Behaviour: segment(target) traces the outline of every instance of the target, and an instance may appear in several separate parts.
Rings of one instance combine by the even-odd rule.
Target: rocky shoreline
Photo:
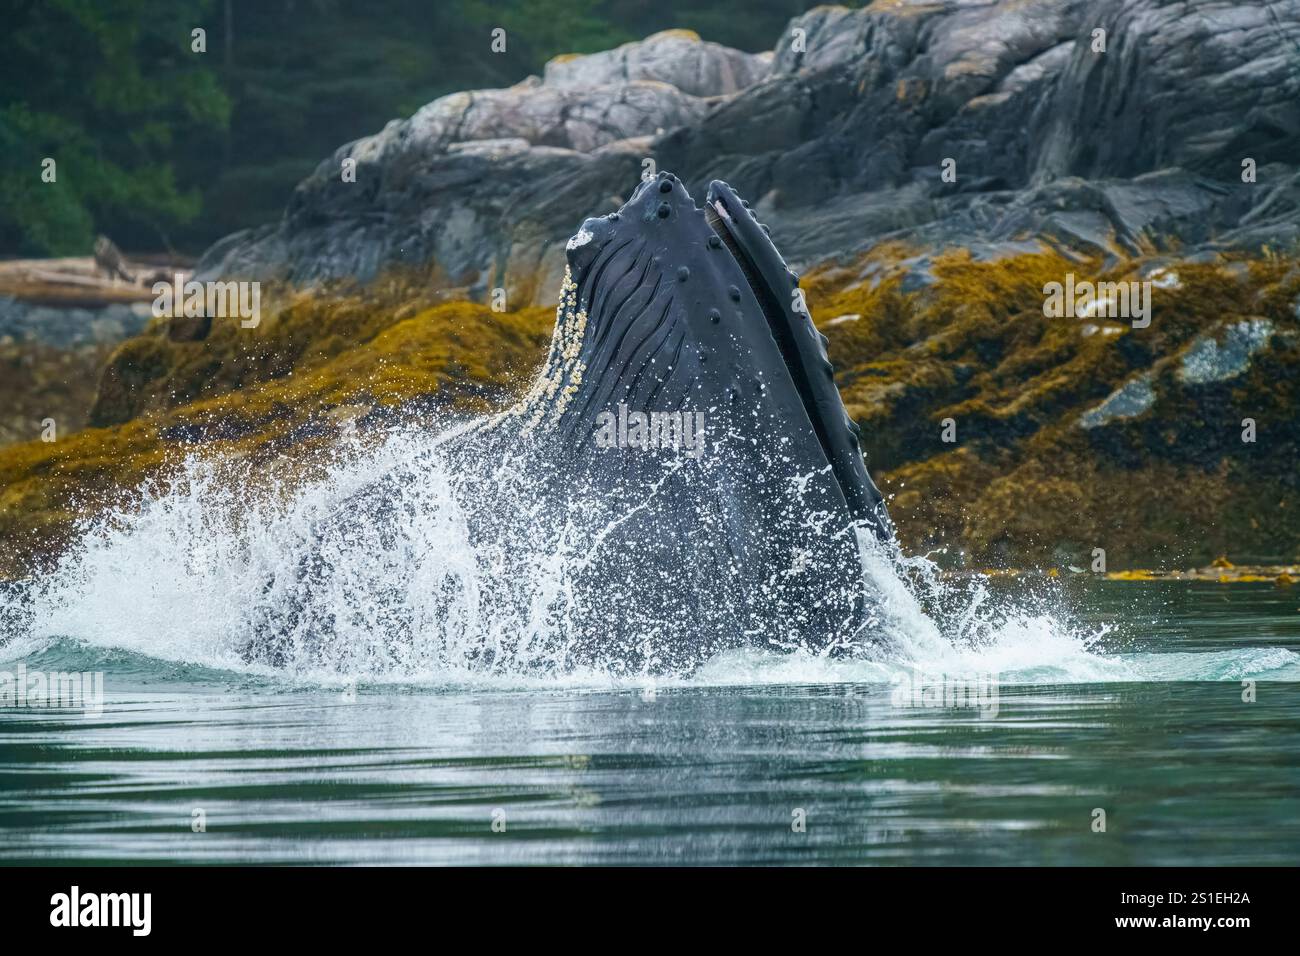
[[[1258,5],[1148,0],[992,0],[980,3],[877,3],[858,11],[822,6],[792,21],[769,54],[743,54],[676,30],[602,54],[557,58],[541,76],[507,89],[453,94],[338,150],[295,190],[280,221],[220,241],[198,263],[197,275],[264,282],[265,317],[257,329],[218,319],[194,329],[138,312],[101,340],[102,316],[81,316],[70,330],[49,319],[29,333],[31,305],[7,323],[11,369],[92,348],[56,378],[67,384],[58,441],[38,439],[42,409],[13,401],[23,428],[1,432],[0,481],[4,574],[21,574],[58,554],[75,522],[196,454],[228,457],[256,469],[290,468],[347,430],[378,435],[397,419],[498,408],[527,383],[549,340],[564,243],[584,217],[610,211],[652,162],[697,188],[715,176],[738,185],[793,259],[869,460],[906,545],[960,570],[1087,567],[1094,548],[1105,549],[1113,575],[1205,566],[1218,555],[1248,556],[1265,571],[1210,579],[1279,578],[1300,556],[1300,114],[1300,2]],[[1113,314],[1113,294],[1053,316],[1046,290],[1078,284],[1142,292],[1149,322]],[[12,374],[17,395],[56,396],[52,377]]]
[[[825,335],[845,405],[863,430],[863,446],[908,550],[933,554],[950,568],[1089,566],[1093,549],[1103,548],[1111,569],[1199,567],[1218,555],[1259,555],[1281,566],[1300,558],[1300,415],[1300,262],[1249,258],[1177,266],[1177,282],[1159,290],[1148,330],[1109,319],[1049,319],[1042,314],[1042,285],[1069,261],[1041,254],[985,263],[958,254],[933,260],[934,283],[909,291],[908,255],[891,267],[880,252],[850,267],[828,266],[803,277],[809,304]],[[291,472],[344,434],[380,435],[395,422],[500,409],[525,388],[549,341],[554,310],[541,307],[502,313],[472,302],[434,302],[419,275],[395,275],[383,282],[320,293],[284,292],[257,330],[216,322],[204,340],[177,339],[162,318],[117,349],[105,368],[93,407],[99,426],[46,443],[36,441],[0,450],[0,536],[19,545],[9,555],[19,567],[55,554],[71,521],[105,504],[129,501],[131,489],[196,454],[236,460],[253,473]],[[1139,273],[1142,263],[1122,263],[1114,275]],[[1242,441],[1245,418],[1254,419],[1254,441]],[[1140,402],[1129,397],[1135,381],[1144,384]]]
[[[971,3],[901,0],[858,8],[818,7],[792,20],[769,54],[747,55],[675,30],[606,53],[560,58],[538,76],[506,89],[455,93],[338,150],[297,187],[280,222],[229,237],[202,257],[200,274],[305,284],[328,278],[371,279],[395,267],[436,265],[435,281],[477,300],[502,287],[512,303],[546,304],[559,283],[563,247],[576,221],[616,209],[647,164],[676,173],[694,194],[717,177],[749,196],[799,270],[898,240],[926,249],[963,248],[984,259],[1050,249],[1072,256],[1131,257],[1165,250],[1187,258],[1228,249],[1293,248],[1300,237],[1300,40],[1300,5],[1142,0],[991,0]]]

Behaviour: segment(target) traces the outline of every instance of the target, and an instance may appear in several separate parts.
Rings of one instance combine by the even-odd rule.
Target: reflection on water
[[[1051,684],[1029,674],[1003,674],[996,718],[971,709],[894,707],[891,685],[850,670],[819,683],[525,688],[363,686],[357,690],[279,684],[121,653],[58,646],[27,657],[28,667],[104,669],[108,697],[101,717],[46,710],[0,709],[0,861],[134,862],[603,863],[1294,864],[1300,857],[1300,695],[1296,688],[1300,627],[1296,594],[1268,587],[1176,584],[1092,587],[1080,597],[1079,617],[1126,621],[1107,650],[1149,680]],[[1242,678],[1259,677],[1254,704],[1242,702]],[[1094,809],[1106,811],[1106,833],[1093,832]],[[199,809],[207,832],[192,832]]]

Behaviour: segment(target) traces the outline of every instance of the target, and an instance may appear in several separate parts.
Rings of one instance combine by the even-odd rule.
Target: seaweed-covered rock
[[[826,336],[839,387],[907,549],[951,548],[981,565],[1085,564],[1093,547],[1104,547],[1112,566],[1184,566],[1227,552],[1294,560],[1300,532],[1300,318],[1295,315],[1300,269],[1288,258],[1232,256],[1205,263],[1160,256],[1138,261],[1075,260],[1043,251],[984,261],[966,252],[924,254],[899,244],[808,271],[801,284]],[[90,508],[191,452],[216,452],[254,461],[297,460],[348,425],[363,434],[420,409],[482,410],[502,406],[543,356],[554,312],[543,308],[501,313],[465,301],[430,305],[422,277],[411,274],[365,286],[278,298],[255,330],[217,321],[203,342],[174,342],[161,322],[122,346],[108,365],[95,414],[105,428],[0,449],[0,537],[23,544],[10,570],[53,548],[72,517],[69,500]],[[1104,317],[1050,318],[1043,313],[1043,286],[1071,271],[1103,281],[1148,277],[1153,282],[1152,321],[1145,329]],[[910,282],[919,269],[929,277],[923,285]]]

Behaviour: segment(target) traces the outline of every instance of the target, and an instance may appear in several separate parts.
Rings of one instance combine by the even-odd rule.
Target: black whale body
[[[755,645],[869,653],[879,642],[874,596],[861,566],[859,537],[892,549],[893,531],[880,494],[867,472],[823,346],[791,272],[750,210],[726,184],[716,181],[697,204],[674,175],[663,173],[641,184],[619,212],[585,221],[570,242],[551,349],[529,393],[520,403],[443,443],[439,452],[457,478],[455,496],[477,553],[493,555],[488,612],[516,618],[518,634],[486,643],[471,655],[478,666],[508,668],[535,660],[548,666],[593,664],[635,672],[681,671],[731,647]],[[265,613],[245,656],[275,664],[302,663],[328,644],[334,619],[312,612],[313,595],[336,587],[334,563],[306,541],[293,582],[270,582]],[[361,527],[384,548],[401,537],[410,506],[392,507],[402,496],[399,476],[365,491],[314,530],[332,555]],[[398,613],[391,622],[394,643],[426,639],[420,622]],[[538,592],[539,563],[559,568],[548,592]]]

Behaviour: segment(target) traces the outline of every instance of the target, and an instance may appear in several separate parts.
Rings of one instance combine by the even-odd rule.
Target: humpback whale
[[[663,172],[642,182],[619,211],[584,221],[565,247],[567,260],[549,352],[529,391],[517,404],[455,433],[437,452],[452,475],[457,522],[490,573],[491,586],[476,589],[474,618],[508,618],[513,631],[483,646],[476,662],[489,668],[539,657],[538,644],[563,645],[566,664],[600,663],[633,672],[679,671],[737,645],[868,654],[879,641],[874,596],[862,566],[861,547],[895,548],[892,523],[859,449],[859,429],[844,410],[822,336],[813,323],[798,281],[748,204],[726,183],[714,180],[698,203],[675,175]],[[244,653],[275,664],[304,659],[332,623],[304,610],[313,590],[331,587],[329,563],[314,546],[299,561],[291,610],[280,607]],[[315,530],[337,550],[362,525],[389,547],[410,507],[389,507],[401,479],[395,476],[364,492]],[[421,621],[394,621],[395,640],[426,640],[430,613]]]

